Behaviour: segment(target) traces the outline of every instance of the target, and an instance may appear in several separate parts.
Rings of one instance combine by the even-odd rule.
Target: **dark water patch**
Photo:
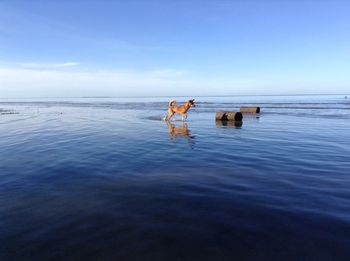
[[[163,117],[161,116],[151,116],[143,118],[141,116],[141,119],[145,119],[155,121],[163,121],[164,119],[164,115]]]
[[[180,171],[161,173],[145,173],[142,179],[126,177],[109,177],[99,178],[92,174],[83,176],[81,171],[69,169],[56,170],[65,174],[50,181],[42,178],[30,179],[35,183],[39,183],[35,193],[31,193],[32,189],[25,189],[13,195],[18,199],[12,202],[11,208],[5,211],[11,215],[5,216],[6,223],[21,224],[25,226],[25,230],[18,230],[16,226],[2,234],[3,246],[7,251],[2,253],[4,258],[29,257],[42,260],[50,258],[98,258],[119,258],[128,260],[139,259],[162,259],[176,260],[180,258],[187,260],[195,259],[210,260],[219,255],[224,260],[235,258],[241,259],[268,260],[293,259],[303,257],[325,260],[334,258],[341,259],[348,254],[347,247],[350,240],[346,240],[349,227],[348,222],[335,219],[331,216],[298,211],[275,200],[274,196],[287,199],[270,190],[267,202],[261,200],[262,187],[256,186],[265,182],[261,177],[244,189],[244,185],[224,182],[220,177],[220,170],[200,168],[200,172],[185,168]],[[269,207],[273,202],[282,208]],[[226,171],[226,178],[233,174]],[[221,183],[227,187],[220,188]],[[209,173],[216,173],[216,177]]]
[[[16,110],[8,109],[4,109],[0,108],[0,115],[7,115],[18,114],[18,112],[14,111]]]

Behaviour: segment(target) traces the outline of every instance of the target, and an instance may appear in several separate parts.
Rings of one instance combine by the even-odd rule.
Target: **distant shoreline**
[[[109,99],[114,98],[112,99],[137,98],[163,98],[176,97],[180,98],[185,97],[221,97],[283,97],[302,96],[300,97],[309,96],[350,96],[350,94],[346,93],[341,93],[343,94],[268,94],[246,95],[236,95],[232,94],[228,95],[169,95],[141,96],[66,96],[68,97],[60,96],[37,97],[0,97],[0,100],[17,99]]]

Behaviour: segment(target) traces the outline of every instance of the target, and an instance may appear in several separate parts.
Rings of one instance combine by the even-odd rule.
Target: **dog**
[[[196,107],[194,100],[194,99],[188,101],[182,105],[178,106],[176,106],[176,101],[177,100],[173,99],[171,101],[170,99],[168,106],[168,110],[167,114],[164,118],[165,121],[169,121],[173,116],[176,113],[180,114],[182,117],[182,121],[185,121],[187,118],[187,112],[190,108],[191,107]]]

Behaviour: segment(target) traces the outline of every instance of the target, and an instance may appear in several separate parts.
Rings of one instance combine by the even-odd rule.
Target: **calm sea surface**
[[[198,106],[190,110],[187,123],[182,123],[179,116],[169,124],[161,120],[166,112],[168,98],[108,98],[0,100],[0,260],[350,260],[350,100],[342,96],[277,96],[273,97],[197,97]],[[244,115],[243,126],[215,123],[215,111],[236,110],[242,105],[259,105],[262,111],[260,115]],[[178,98],[179,103],[186,98]]]

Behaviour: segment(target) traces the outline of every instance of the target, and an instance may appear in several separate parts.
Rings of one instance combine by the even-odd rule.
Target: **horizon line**
[[[271,96],[335,96],[346,95],[344,96],[350,95],[350,93],[325,93],[321,94],[237,94],[215,95],[157,95],[151,96],[153,95],[133,96],[79,96],[43,96],[21,97],[0,97],[0,101],[2,99],[43,99],[56,98],[60,98],[64,99],[65,98],[69,99],[78,98],[86,99],[91,98],[96,98],[100,99],[109,98],[158,98],[181,97],[240,97]]]

